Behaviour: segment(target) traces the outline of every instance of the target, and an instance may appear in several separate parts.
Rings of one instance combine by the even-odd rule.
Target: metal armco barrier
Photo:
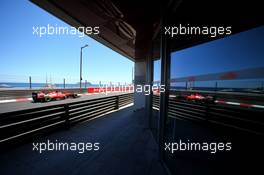
[[[83,121],[97,117],[118,109],[127,105],[133,103],[133,93],[120,95],[82,101],[81,101],[43,107],[31,109],[23,110],[0,114],[0,145],[5,144],[12,141],[22,140],[26,137],[31,136],[53,129],[60,127],[68,127],[75,123]]]
[[[227,80],[234,80],[253,79],[263,79],[264,71],[264,67],[255,67],[257,68],[252,68],[240,70],[236,70],[232,71],[215,73],[209,74],[200,75],[183,77],[169,79],[171,83],[176,82],[180,82],[199,81],[208,81]],[[159,81],[155,81],[154,83],[160,83]]]
[[[108,88],[100,87],[102,88],[98,87],[95,87],[87,88],[87,92],[90,93],[102,93],[117,92],[125,92],[129,93],[133,92],[133,87],[131,86],[121,86],[119,87],[106,87]]]

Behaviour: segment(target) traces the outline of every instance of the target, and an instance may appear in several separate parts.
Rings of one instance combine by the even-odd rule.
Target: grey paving
[[[151,132],[147,127],[147,120],[144,110],[134,112],[132,107],[130,107],[94,120],[76,125],[68,130],[62,130],[36,140],[33,142],[44,142],[48,139],[64,142],[100,142],[100,150],[81,154],[71,151],[55,151],[45,152],[40,154],[36,151],[32,151],[32,143],[27,143],[9,151],[2,153],[0,159],[0,175],[36,174],[40,175],[44,174],[57,175],[75,175],[79,174],[106,175],[136,175],[161,175],[166,174],[158,159],[157,148],[156,144],[151,134]]]

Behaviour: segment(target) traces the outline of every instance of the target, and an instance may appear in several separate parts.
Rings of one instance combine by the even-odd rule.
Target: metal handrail
[[[214,126],[216,125],[224,130],[228,129],[250,133],[264,136],[264,110],[262,109],[251,108],[228,105],[216,104],[212,104],[202,103],[190,101],[174,98],[169,98],[168,115],[169,118],[174,118],[184,120],[186,120],[203,123],[209,126]],[[153,95],[152,106],[154,110],[159,110],[159,95]]]
[[[111,112],[115,111],[124,106],[133,103],[133,93],[128,93],[130,94],[125,94],[107,97],[104,97],[75,102],[69,102],[64,104],[54,105],[43,107],[22,110],[4,113],[0,113],[0,144],[10,143],[9,142],[22,140],[26,137],[35,135],[36,134],[40,134],[44,131],[51,130],[60,127],[69,127],[75,123],[96,117]]]

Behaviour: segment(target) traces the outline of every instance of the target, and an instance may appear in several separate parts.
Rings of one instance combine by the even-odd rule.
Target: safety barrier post
[[[65,121],[65,128],[69,129],[70,125],[69,116],[69,105],[67,104],[65,104],[64,107],[65,112],[63,116],[63,117]]]
[[[120,100],[118,95],[117,97],[116,95],[116,110],[120,109],[119,108],[119,100]]]

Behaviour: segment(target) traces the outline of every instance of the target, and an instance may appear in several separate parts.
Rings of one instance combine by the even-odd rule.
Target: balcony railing
[[[179,99],[173,97],[169,97],[168,113],[168,117],[173,118],[192,121],[197,122],[204,124],[208,126],[214,126],[219,127],[225,130],[230,129],[234,131],[240,131],[260,135],[264,136],[264,108],[258,108],[243,106],[238,106],[225,104],[203,103]],[[152,105],[153,109],[159,110],[159,99],[160,101],[159,95],[153,95]],[[247,97],[244,96],[242,99]]]
[[[3,145],[10,142],[22,140],[27,137],[28,137],[45,132],[51,131],[53,129],[61,127],[65,127],[67,128],[76,123],[98,117],[119,109],[133,103],[133,93],[119,95],[106,97],[81,101],[62,104],[43,107],[23,110],[5,113],[0,114],[0,144]]]

